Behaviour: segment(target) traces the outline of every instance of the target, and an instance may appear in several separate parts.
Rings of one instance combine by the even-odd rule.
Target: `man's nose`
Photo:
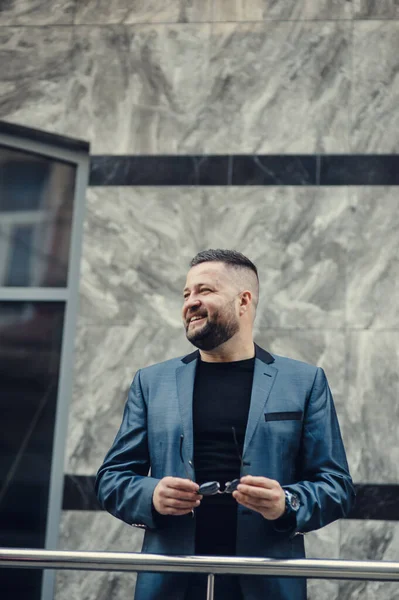
[[[201,304],[200,299],[197,297],[193,296],[189,298],[188,298],[186,302],[186,312],[189,312],[194,310],[198,308]]]

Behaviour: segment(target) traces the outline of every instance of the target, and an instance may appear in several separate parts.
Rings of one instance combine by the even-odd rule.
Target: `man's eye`
[[[202,288],[201,290],[201,294],[203,292],[208,292],[212,291],[208,288]]]

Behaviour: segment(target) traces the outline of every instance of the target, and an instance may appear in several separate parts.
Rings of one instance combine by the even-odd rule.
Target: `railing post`
[[[214,600],[214,578],[215,578],[214,574],[210,574],[208,575],[207,584],[207,595],[206,600]]]

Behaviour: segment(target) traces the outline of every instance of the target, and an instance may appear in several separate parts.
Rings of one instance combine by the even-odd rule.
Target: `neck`
[[[209,351],[200,350],[201,359],[205,362],[231,362],[253,358],[255,355],[255,349],[253,340],[252,338],[246,342],[242,340],[238,344],[236,339],[234,344],[232,339],[219,346],[213,350]]]

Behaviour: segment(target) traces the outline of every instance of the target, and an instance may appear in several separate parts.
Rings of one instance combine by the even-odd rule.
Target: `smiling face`
[[[237,289],[237,285],[230,269],[221,262],[205,262],[192,267],[188,273],[184,293],[184,302],[182,311],[183,321],[185,326],[187,339],[198,348],[206,351],[213,350],[233,337],[239,330],[240,326],[239,317],[240,295]]]

